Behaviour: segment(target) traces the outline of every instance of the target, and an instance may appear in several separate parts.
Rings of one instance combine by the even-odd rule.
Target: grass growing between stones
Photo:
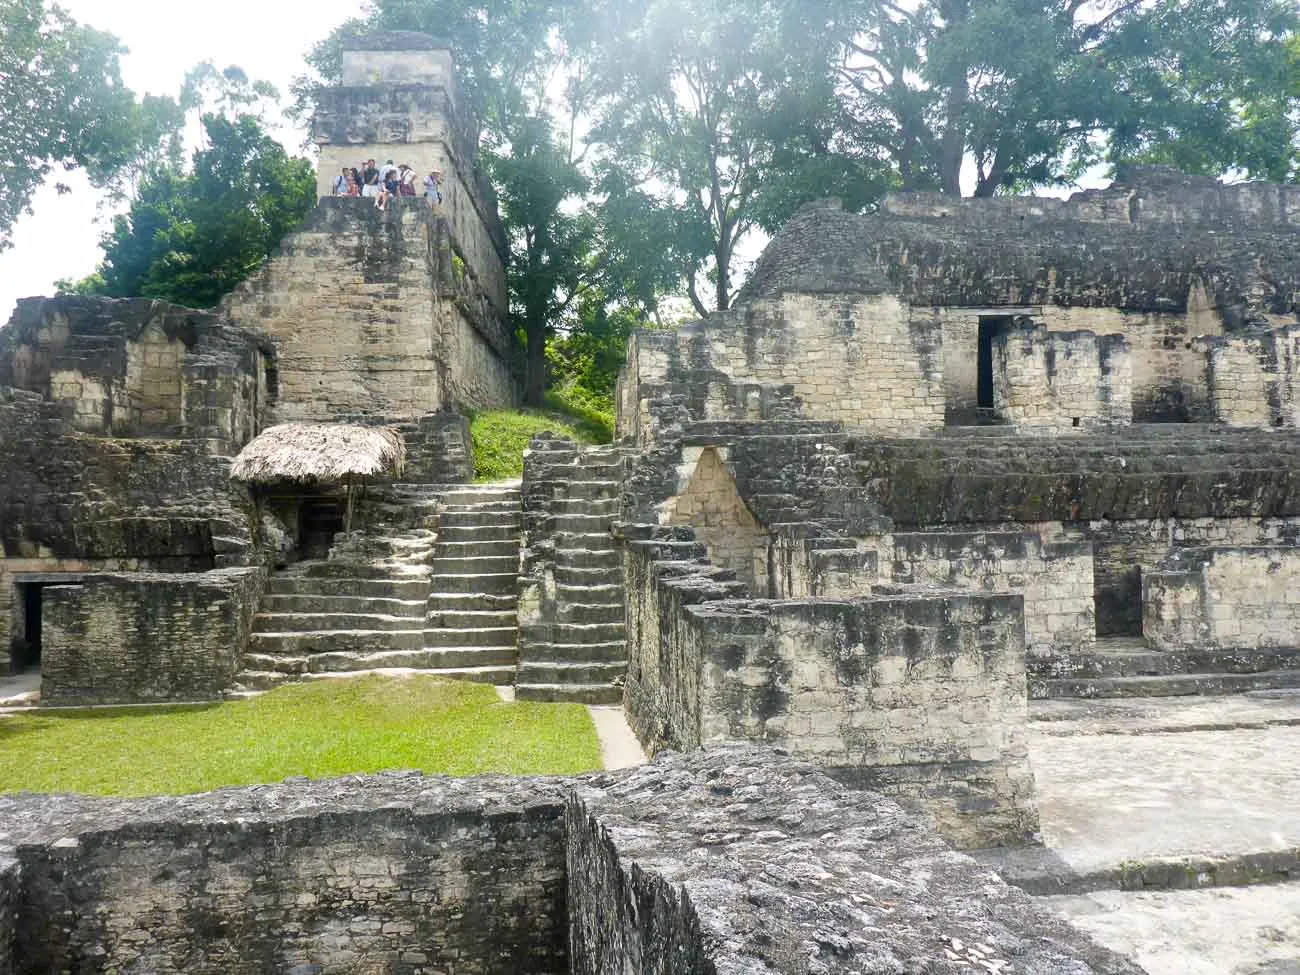
[[[523,470],[523,452],[532,436],[549,431],[557,435],[570,438],[580,443],[602,443],[610,440],[607,429],[597,422],[552,411],[521,409],[480,412],[472,416],[470,428],[474,459],[476,480],[482,482],[520,478]]]
[[[418,676],[396,678],[372,675],[351,679],[333,679],[283,687],[259,697],[208,706],[136,709],[110,709],[22,714],[0,719],[0,791],[76,792],[124,796],[190,793],[226,786],[273,782],[292,776],[320,778],[388,769],[411,769],[461,776],[481,773],[570,774],[601,768],[599,744],[590,715],[582,705],[501,702],[493,687]]]

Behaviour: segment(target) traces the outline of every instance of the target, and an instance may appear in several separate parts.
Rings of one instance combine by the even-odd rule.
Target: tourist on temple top
[[[398,167],[394,166],[390,160],[385,166],[382,172],[386,199],[394,197],[398,194],[399,183],[398,179],[399,171]]]
[[[425,195],[431,205],[436,205],[442,202],[442,194],[440,189],[441,171],[435,169],[431,171],[424,181]]]
[[[346,195],[350,197],[357,197],[361,196],[362,182],[361,174],[357,168],[353,168],[348,171],[348,183]]]
[[[412,197],[416,196],[415,180],[416,176],[415,172],[411,167],[404,163],[399,168],[399,195],[408,197]]]
[[[347,195],[348,187],[350,180],[350,173],[348,167],[342,167],[340,174],[334,179],[332,190],[333,195],[338,196]]]
[[[377,184],[379,177],[379,172],[375,165],[374,159],[368,159],[365,164],[362,170],[362,183],[363,187],[370,184],[373,178]]]
[[[379,205],[379,200],[382,194],[382,187],[379,181],[379,175],[377,170],[371,168],[367,168],[364,174],[365,180],[362,187],[362,196],[368,199],[373,199],[378,207]]]

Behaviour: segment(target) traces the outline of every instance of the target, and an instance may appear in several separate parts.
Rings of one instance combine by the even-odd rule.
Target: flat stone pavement
[[[1252,854],[1300,855],[1300,694],[1264,692],[1240,696],[1088,701],[1035,702],[1031,706],[1030,746],[1046,852],[1040,868],[1024,858],[1006,874],[1033,874],[1054,860],[1106,887],[1105,875],[1137,861],[1230,860]],[[1130,891],[1099,889],[1089,893],[1039,898],[1111,948],[1127,955],[1153,975],[1300,975],[1300,877],[1290,882],[1247,887]],[[1014,863],[1018,853],[1004,851]]]
[[[1059,911],[1104,945],[1129,957],[1152,975],[1300,975],[1300,883],[1241,888],[1217,888],[1189,891],[1132,892],[1104,891],[1083,895],[1040,898],[1040,902]]]
[[[1030,730],[1030,751],[1044,839],[1049,849],[1077,873],[1091,873],[1136,860],[1185,856],[1223,857],[1257,852],[1294,850],[1300,846],[1300,695],[1241,696],[1217,698],[1068,702],[1068,708],[1034,706]]]

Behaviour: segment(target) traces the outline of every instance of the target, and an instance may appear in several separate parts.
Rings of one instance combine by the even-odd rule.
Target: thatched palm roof
[[[391,474],[400,475],[405,465],[406,453],[404,441],[400,433],[393,428],[338,424],[287,423],[268,428],[246,445],[232,463],[231,477],[242,482],[265,484],[289,482],[337,482],[348,478],[369,477]]]

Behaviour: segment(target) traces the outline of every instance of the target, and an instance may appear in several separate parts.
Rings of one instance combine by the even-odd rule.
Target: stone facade
[[[67,796],[8,796],[0,799],[0,815],[8,825],[0,874],[0,970],[34,975],[66,972],[253,973],[320,970],[341,975],[464,973],[662,973],[785,971],[949,970],[951,951],[966,961],[1008,959],[1040,975],[1138,975],[1137,968],[1092,942],[938,838],[929,824],[872,791],[846,791],[812,767],[758,748],[730,748],[674,757],[628,773],[573,779],[427,778],[413,772],[285,784],[155,800],[98,800]]]

